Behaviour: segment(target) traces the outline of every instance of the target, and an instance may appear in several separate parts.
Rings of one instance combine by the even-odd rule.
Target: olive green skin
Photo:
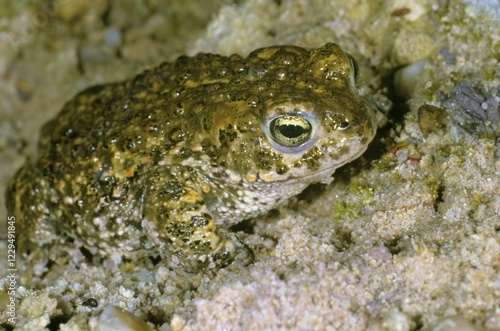
[[[210,261],[223,265],[238,253],[234,236],[226,228],[242,220],[261,214],[283,203],[290,197],[299,193],[310,183],[327,180],[337,168],[361,155],[374,136],[376,129],[374,108],[357,94],[353,59],[336,45],[329,43],[319,48],[310,50],[294,46],[275,46],[254,50],[248,57],[199,54],[193,57],[181,57],[172,63],[164,63],[125,82],[92,87],[82,92],[66,104],[59,115],[43,127],[38,159],[22,167],[10,183],[7,196],[8,211],[17,218],[20,246],[50,246],[70,239],[98,256],[114,254],[129,258],[152,255],[171,256],[173,252],[182,263]]]

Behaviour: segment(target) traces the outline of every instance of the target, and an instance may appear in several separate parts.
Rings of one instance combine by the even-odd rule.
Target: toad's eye
[[[269,131],[271,134],[273,140],[278,144],[285,147],[294,147],[302,145],[310,139],[312,131],[312,125],[307,119],[299,115],[284,115],[273,118],[269,123]]]

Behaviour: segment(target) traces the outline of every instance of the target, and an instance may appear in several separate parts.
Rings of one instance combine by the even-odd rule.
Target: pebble
[[[98,321],[98,330],[101,331],[153,331],[153,328],[148,325],[148,324],[138,317],[127,311],[123,311],[121,308],[114,306],[108,306],[101,314]]]

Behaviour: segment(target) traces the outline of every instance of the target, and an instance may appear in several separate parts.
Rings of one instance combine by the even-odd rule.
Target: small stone
[[[98,331],[149,331],[154,329],[148,325],[148,324],[138,317],[129,312],[123,310],[118,307],[114,306],[108,306],[102,313],[99,318],[98,323]]]
[[[120,286],[119,289],[119,293],[123,296],[128,299],[132,298],[134,295],[134,291],[126,288],[122,286]]]
[[[435,41],[429,36],[423,33],[417,34],[413,31],[409,30],[403,30],[398,33],[393,47],[392,58],[396,65],[408,65],[428,57],[435,49]]]
[[[117,46],[121,44],[122,42],[122,35],[120,30],[116,28],[109,28],[105,30],[104,31],[104,39],[107,45],[113,46]]]
[[[446,112],[444,109],[427,104],[425,104],[418,109],[418,121],[420,129],[426,138],[430,134],[446,127],[447,117]]]
[[[85,306],[92,308],[94,308],[98,307],[98,301],[94,298],[89,298],[85,300],[84,300],[82,304]]]
[[[462,81],[452,88],[449,95],[438,94],[438,97],[447,110],[454,130],[457,132],[457,136],[473,137],[490,136],[499,137],[498,129],[500,128],[500,97],[500,87],[492,93],[483,88],[466,81]]]
[[[87,12],[89,6],[89,2],[85,0],[74,0],[72,1],[64,1],[58,3],[59,8],[55,8],[56,12],[61,19],[68,22],[71,21]]]
[[[406,314],[402,312],[394,308],[384,317],[382,325],[384,328],[384,330],[393,331],[400,331],[411,330],[414,326],[412,321],[410,317]]]
[[[394,74],[394,83],[395,91],[400,99],[407,100],[411,98],[415,92],[419,82],[423,81],[426,76],[426,69],[428,66],[428,61],[424,59],[425,60],[418,61],[400,69]]]
[[[487,319],[484,326],[485,326],[485,330],[490,331],[500,331],[500,312],[497,313]]]
[[[477,329],[464,318],[460,316],[451,316],[440,321],[430,328],[430,330],[435,331],[476,331]]]
[[[173,331],[179,331],[183,329],[186,323],[186,322],[182,317],[178,315],[174,315],[170,323],[170,330]]]

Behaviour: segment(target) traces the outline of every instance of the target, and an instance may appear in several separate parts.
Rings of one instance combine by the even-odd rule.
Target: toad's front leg
[[[197,268],[208,265],[213,261],[214,266],[223,266],[229,263],[236,256],[236,247],[241,245],[237,241],[234,235],[228,234],[225,229],[218,229],[201,195],[198,191],[194,182],[195,176],[191,168],[179,166],[163,166],[149,172],[146,182],[146,189],[144,197],[144,211],[145,223],[149,236],[162,253],[169,251],[177,256],[181,263],[185,263],[188,268]]]

